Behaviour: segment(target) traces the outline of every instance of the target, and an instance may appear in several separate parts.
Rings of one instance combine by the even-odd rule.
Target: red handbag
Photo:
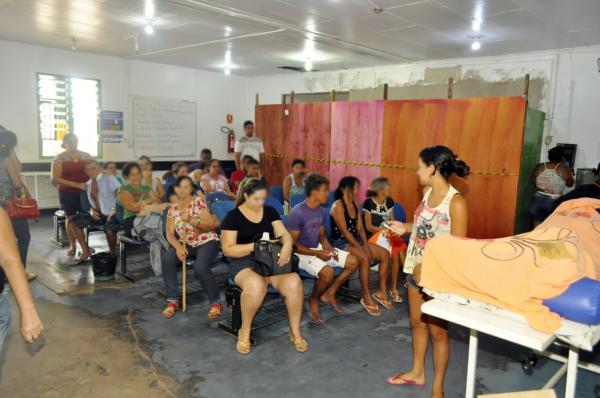
[[[40,212],[36,200],[32,198],[24,196],[18,198],[16,194],[9,200],[6,206],[6,212],[10,218],[19,219],[40,219]]]

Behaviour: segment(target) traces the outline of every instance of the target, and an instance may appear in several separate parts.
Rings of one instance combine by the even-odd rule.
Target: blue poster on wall
[[[101,111],[101,126],[102,136],[103,142],[108,143],[119,143],[123,141],[124,124],[123,117],[123,112],[115,111]]]

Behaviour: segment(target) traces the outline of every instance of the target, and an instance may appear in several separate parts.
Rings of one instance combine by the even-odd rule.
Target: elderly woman
[[[252,322],[256,313],[262,304],[269,284],[284,296],[289,319],[290,333],[290,339],[297,352],[307,352],[308,344],[301,334],[300,324],[303,308],[303,286],[298,273],[290,273],[273,276],[263,276],[254,271],[253,267],[255,263],[251,255],[253,251],[255,237],[268,233],[271,239],[278,239],[282,244],[279,261],[280,266],[291,260],[292,253],[293,239],[283,224],[276,210],[271,207],[264,205],[267,195],[266,185],[258,179],[253,179],[244,185],[239,197],[237,207],[228,213],[221,225],[222,235],[222,252],[229,260],[229,275],[242,290],[241,299],[242,324],[238,332],[237,352],[247,355],[250,351],[250,335]]]
[[[162,256],[162,268],[167,300],[167,307],[161,314],[166,318],[172,318],[179,305],[177,270],[177,265],[190,256],[195,259],[193,268],[195,277],[199,280],[208,297],[210,305],[208,319],[214,319],[219,317],[223,310],[216,281],[210,269],[219,251],[219,240],[216,230],[220,223],[209,211],[203,196],[194,196],[194,187],[190,176],[179,176],[173,185],[177,198],[169,209],[166,231],[168,240],[172,247]]]

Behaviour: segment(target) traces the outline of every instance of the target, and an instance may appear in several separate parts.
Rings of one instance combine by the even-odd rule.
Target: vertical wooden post
[[[336,92],[335,90],[331,90],[330,95],[330,100],[331,102],[335,102],[336,98]]]
[[[256,93],[255,98],[255,105],[259,105],[259,93]]]
[[[386,82],[383,87],[383,100],[387,100],[388,98],[388,85]]]
[[[448,80],[448,88],[447,97],[448,99],[452,99],[453,97],[453,77],[450,77]]]
[[[295,95],[294,91],[291,91],[290,99],[290,103],[293,104],[294,104]]]
[[[530,74],[526,74],[524,80],[524,89],[523,94],[526,99],[528,97],[530,78]]]

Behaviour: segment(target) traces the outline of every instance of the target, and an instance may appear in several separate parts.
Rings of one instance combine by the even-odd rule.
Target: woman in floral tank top
[[[167,306],[162,315],[166,318],[173,317],[179,304],[179,295],[177,273],[177,266],[189,256],[195,259],[193,267],[195,276],[200,282],[209,299],[210,307],[208,315],[210,320],[219,317],[222,312],[218,287],[211,269],[219,250],[219,239],[216,230],[220,224],[215,216],[210,213],[203,196],[193,196],[194,184],[189,176],[179,176],[173,185],[178,199],[171,206],[168,213],[167,228],[167,238],[172,247],[162,258],[162,274],[164,279],[167,302]]]
[[[399,227],[411,232],[404,269],[407,275],[409,311],[412,330],[413,348],[413,362],[412,369],[405,373],[399,373],[388,378],[387,382],[394,385],[425,386],[425,359],[431,335],[434,363],[434,378],[431,398],[444,398],[444,382],[449,356],[449,342],[446,322],[422,313],[421,307],[429,298],[419,286],[422,254],[428,242],[435,237],[447,235],[466,236],[467,228],[467,210],[466,201],[448,181],[452,174],[465,178],[469,173],[469,167],[448,148],[443,146],[436,146],[423,149],[419,156],[417,173],[420,184],[424,186],[424,197],[415,211],[413,225],[391,222]]]

